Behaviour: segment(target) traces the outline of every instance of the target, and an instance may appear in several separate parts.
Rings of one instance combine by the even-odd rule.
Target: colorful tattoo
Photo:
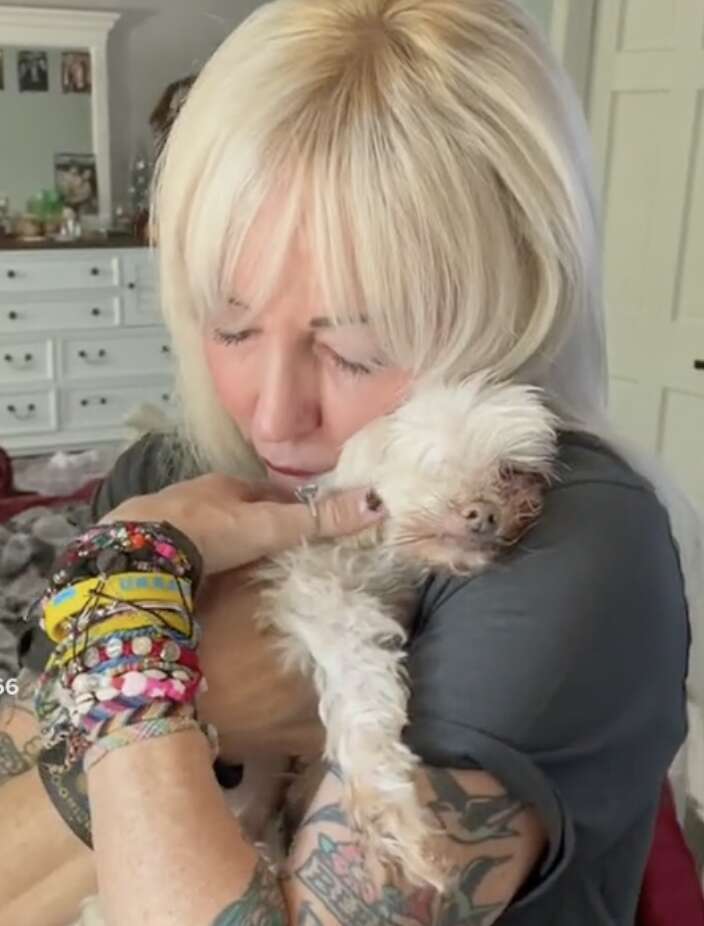
[[[379,926],[382,922],[399,926],[488,926],[494,916],[503,908],[504,904],[478,904],[475,899],[483,881],[492,870],[504,864],[508,859],[488,857],[474,860],[461,872],[457,888],[450,897],[442,898],[432,887],[403,889],[389,883],[379,887],[368,873],[363,854],[358,846],[320,834],[317,847],[294,875],[317,897],[342,926]]]
[[[251,882],[244,895],[222,911],[214,921],[213,926],[287,926],[288,920],[284,899],[278,881],[261,858],[257,863]]]
[[[434,793],[427,804],[452,843],[461,847],[475,848],[474,857],[456,867],[454,888],[443,896],[431,887],[413,887],[388,876],[381,879],[370,871],[360,846],[349,840],[349,824],[339,803],[329,803],[313,811],[301,826],[321,825],[315,847],[293,873],[293,877],[309,891],[339,926],[379,926],[383,923],[395,926],[490,926],[505,908],[510,898],[487,900],[486,882],[492,872],[513,860],[508,847],[500,856],[475,849],[487,843],[521,837],[515,820],[526,807],[506,794],[491,796],[467,793],[453,771],[425,767],[424,772]],[[321,920],[307,900],[299,909],[297,926],[321,926]],[[337,839],[328,824],[346,828],[347,834]]]

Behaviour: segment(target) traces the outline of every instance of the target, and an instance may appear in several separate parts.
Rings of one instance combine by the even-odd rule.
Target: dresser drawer
[[[75,300],[68,301],[40,302],[14,302],[0,303],[0,333],[20,334],[31,331],[60,330],[88,328],[92,329],[109,328],[119,323],[119,297],[111,296],[97,296],[93,298],[82,295]]]
[[[171,351],[168,336],[160,332],[146,334],[142,332],[126,334],[113,332],[105,337],[74,337],[62,339],[60,349],[62,375],[66,379],[105,378],[119,376],[169,373],[171,366]]]
[[[11,395],[4,395],[0,401],[0,435],[10,435],[28,432],[56,431],[56,416],[54,395],[52,391],[36,392],[28,391]]]
[[[0,385],[26,385],[30,380],[37,381],[46,381],[52,378],[51,347],[51,342],[44,340],[25,340],[5,345],[0,350]]]
[[[124,318],[128,325],[153,325],[162,321],[160,307],[158,279],[158,260],[153,252],[146,250],[125,255],[123,259],[123,275],[126,282],[124,305]]]
[[[123,426],[126,417],[141,404],[146,402],[159,406],[168,414],[172,410],[170,385],[108,386],[97,386],[70,388],[62,390],[60,401],[62,430],[74,430],[104,428]]]
[[[68,253],[45,256],[22,254],[7,254],[0,256],[0,292],[13,293],[33,291],[50,291],[54,292],[62,290],[115,287],[120,285],[120,257],[103,253],[89,254],[84,253],[79,255]]]

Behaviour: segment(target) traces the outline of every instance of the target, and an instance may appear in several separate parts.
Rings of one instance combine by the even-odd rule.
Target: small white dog
[[[276,643],[286,666],[312,675],[319,695],[320,715],[327,731],[325,759],[338,767],[344,786],[344,809],[370,856],[397,867],[410,881],[446,888],[449,874],[430,848],[435,830],[417,798],[414,779],[419,760],[401,740],[407,720],[407,687],[404,672],[404,645],[421,584],[433,571],[472,576],[485,569],[531,525],[540,513],[544,488],[554,474],[557,421],[533,386],[492,384],[478,377],[456,386],[422,383],[401,408],[365,427],[346,443],[336,469],[318,484],[318,497],[350,487],[372,485],[384,504],[388,515],[383,524],[350,538],[308,543],[263,563],[252,580],[262,584],[262,605],[258,618],[266,628],[278,630]],[[255,793],[231,807],[252,839],[267,839],[260,827],[248,825],[249,812],[258,805]],[[94,897],[83,909],[79,926],[99,926],[99,907]],[[299,812],[308,796],[304,788],[298,795]],[[261,787],[270,792],[272,783],[257,775]],[[270,857],[280,857],[281,845],[273,845]],[[311,769],[311,781],[319,780],[320,769]]]
[[[432,571],[472,576],[489,566],[501,551],[515,542],[539,514],[546,481],[553,475],[557,422],[534,387],[492,384],[479,377],[456,386],[420,384],[402,407],[361,430],[346,443],[335,471],[318,483],[318,496],[355,486],[372,485],[389,512],[384,524],[349,539],[308,543],[264,563],[254,578],[264,583],[260,621],[278,631],[278,644],[285,666],[312,674],[318,692],[320,715],[326,729],[325,758],[338,768],[344,787],[343,807],[371,857],[396,865],[410,881],[443,887],[447,881],[440,862],[429,850],[433,829],[417,798],[413,777],[419,760],[402,742],[401,733],[407,722],[407,688],[404,675],[404,645],[420,586]]]

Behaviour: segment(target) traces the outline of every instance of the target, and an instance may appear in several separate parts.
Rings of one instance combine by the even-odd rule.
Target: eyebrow
[[[326,316],[320,316],[312,319],[309,324],[310,327],[317,330],[322,329],[327,329],[339,327],[333,320]],[[246,310],[250,310],[250,306],[241,299],[235,296],[231,296],[228,300],[229,305],[239,307]],[[365,316],[361,316],[358,323],[361,324],[368,324],[368,318]]]

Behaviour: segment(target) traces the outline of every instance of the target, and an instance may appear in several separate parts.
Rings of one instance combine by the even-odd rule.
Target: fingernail
[[[363,507],[365,513],[371,513],[379,515],[384,513],[383,506],[383,501],[374,489],[370,489],[365,496]]]

